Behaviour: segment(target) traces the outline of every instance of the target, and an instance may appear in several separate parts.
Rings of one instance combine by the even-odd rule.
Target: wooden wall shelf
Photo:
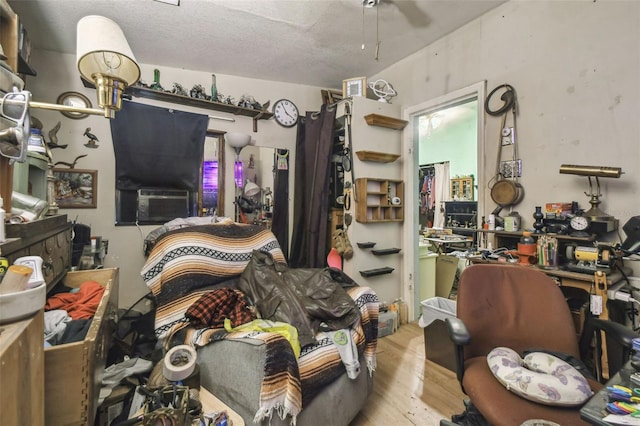
[[[402,180],[367,178],[358,178],[356,181],[356,209],[355,220],[361,223],[392,222],[402,222],[404,219],[404,208],[403,204],[404,196],[404,184]],[[397,196],[400,200],[400,204],[392,204],[392,199]]]
[[[368,125],[370,125],[388,128],[396,130],[402,130],[408,123],[408,121],[378,114],[369,114],[364,117]]]
[[[370,251],[374,254],[378,256],[383,255],[387,255],[399,253],[402,250],[399,248],[388,248],[384,249],[374,249]]]
[[[393,162],[397,160],[401,155],[370,151],[360,150],[362,151],[356,151],[356,154],[361,161],[366,161],[386,163]]]
[[[390,273],[394,271],[394,268],[388,267],[384,267],[380,268],[359,271],[362,277],[369,277],[373,276],[386,274]]]
[[[241,107],[231,104],[217,102],[180,95],[172,93],[155,90],[140,86],[129,86],[124,93],[133,96],[171,103],[228,113],[235,115],[245,116],[253,118],[253,131],[257,133],[257,120],[266,120],[272,117],[273,113],[263,110]],[[90,88],[96,88],[93,84],[82,79],[84,86]]]

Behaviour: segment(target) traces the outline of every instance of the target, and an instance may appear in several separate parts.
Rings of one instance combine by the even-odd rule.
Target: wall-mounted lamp
[[[30,108],[82,113],[96,115],[102,115],[107,118],[115,118],[115,112],[120,111],[122,104],[122,95],[127,87],[136,83],[140,77],[140,69],[121,29],[115,22],[102,16],[91,15],[81,18],[77,25],[77,67],[82,77],[96,86],[99,108],[89,108],[29,101]]]

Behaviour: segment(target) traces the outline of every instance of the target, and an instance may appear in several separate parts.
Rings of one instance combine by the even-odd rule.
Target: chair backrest
[[[570,311],[564,296],[557,284],[544,273],[529,267],[508,264],[502,265],[477,264],[466,268],[461,275],[458,286],[457,297],[457,317],[463,320],[470,333],[471,341],[464,351],[464,359],[477,356],[484,356],[497,346],[509,347],[522,354],[524,350],[543,349],[558,351],[579,358],[578,341],[575,328]]]

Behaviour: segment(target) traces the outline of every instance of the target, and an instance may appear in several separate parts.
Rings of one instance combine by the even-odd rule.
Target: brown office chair
[[[545,405],[527,400],[506,389],[493,375],[489,368],[486,357],[491,350],[500,346],[512,348],[522,356],[526,350],[541,349],[558,352],[580,360],[579,343],[571,313],[565,297],[556,283],[543,272],[530,268],[512,265],[478,264],[464,270],[459,280],[457,296],[457,318],[446,319],[451,336],[457,347],[457,377],[473,408],[490,424],[512,426],[521,424],[527,420],[542,419],[565,425],[588,424],[580,420],[579,407],[569,408]],[[596,379],[587,381],[594,393],[603,386]],[[591,327],[599,327],[597,322],[590,322],[588,333],[592,332]]]

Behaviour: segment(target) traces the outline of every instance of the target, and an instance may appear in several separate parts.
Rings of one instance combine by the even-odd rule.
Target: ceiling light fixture
[[[374,59],[377,61],[379,58],[379,50],[380,46],[379,31],[379,11],[377,7],[381,0],[362,0],[362,6],[363,6],[362,10],[363,14],[362,19],[363,20],[362,25],[362,42],[361,49],[364,50],[365,46],[365,33],[364,29],[365,25],[364,18],[364,8],[372,8],[376,7],[376,44],[375,55]]]

